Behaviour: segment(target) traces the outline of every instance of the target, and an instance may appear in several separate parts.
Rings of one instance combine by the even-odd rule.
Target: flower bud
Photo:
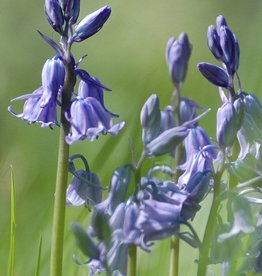
[[[221,68],[212,64],[204,62],[202,62],[198,64],[198,68],[202,75],[209,81],[215,85],[220,87],[224,87],[227,88],[229,83],[229,79],[227,73]]]
[[[228,26],[226,20],[224,16],[220,15],[216,18],[216,24],[218,32],[222,26]]]
[[[195,118],[196,116],[196,108],[199,106],[195,102],[185,97],[181,97],[179,112],[180,110],[180,116],[181,122],[182,124]],[[197,123],[196,124],[197,126]]]
[[[221,61],[223,57],[223,53],[220,44],[220,39],[218,34],[217,31],[213,25],[212,25],[210,26],[209,26],[207,34],[207,43],[210,50],[212,52],[216,59],[217,59],[220,61]]]
[[[147,146],[147,154],[150,156],[159,156],[168,153],[172,152],[178,144],[184,140],[188,133],[188,129],[187,128],[183,126],[178,126],[180,127],[175,127],[167,130],[162,133],[150,142]]]
[[[83,253],[87,256],[91,258],[98,259],[100,254],[95,244],[88,234],[83,228],[80,224],[75,223],[75,224],[72,225],[72,230],[75,236],[76,242],[79,247]]]
[[[218,109],[217,114],[217,139],[219,146],[223,148],[230,147],[233,145],[234,140],[235,140],[238,129],[238,115],[232,103],[227,101]]]
[[[59,33],[62,33],[62,27],[64,23],[64,19],[63,15],[62,10],[57,0],[45,0],[45,13],[47,17],[48,21],[55,31]]]
[[[257,96],[253,94],[249,94],[245,95],[243,100],[244,102],[244,108],[246,113],[250,114],[250,115],[253,119],[258,127],[261,129],[262,129],[262,119],[261,121],[262,115],[262,105]]]
[[[244,114],[244,104],[242,99],[240,98],[239,98],[235,100],[233,104],[237,114],[237,125],[238,131],[241,127],[243,122]]]
[[[166,51],[166,59],[169,69],[170,76],[175,86],[179,86],[180,83],[184,81],[187,71],[188,61],[190,57],[191,51],[191,46],[189,42],[188,37],[186,33],[181,33],[177,41],[174,37],[170,38],[167,44]]]
[[[174,108],[175,107],[168,105],[170,106],[166,106],[161,112],[161,127],[160,132],[162,132],[166,130],[174,127],[175,125]]]
[[[223,53],[223,61],[226,65],[228,71],[230,75],[233,75],[238,68],[239,60],[239,48],[238,43],[233,33],[228,27],[224,26],[223,25],[220,29],[220,43]]]
[[[79,15],[80,7],[80,0],[67,0],[63,5],[64,15],[65,19],[69,21],[70,19],[70,24],[72,24],[76,23],[77,20]]]
[[[159,134],[161,122],[161,115],[159,107],[159,100],[157,96],[158,95],[152,94],[145,103],[141,111],[140,116],[141,123],[142,127],[142,139],[145,145],[151,141]]]
[[[90,37],[100,30],[109,17],[111,13],[111,8],[108,6],[104,6],[106,7],[101,8],[98,10],[87,16],[82,20],[80,22],[75,28],[75,30],[71,39],[72,42],[80,42]]]

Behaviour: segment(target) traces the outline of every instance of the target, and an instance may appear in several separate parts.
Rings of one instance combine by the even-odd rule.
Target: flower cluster
[[[105,270],[114,275],[126,275],[126,269],[128,250],[130,246],[137,246],[148,252],[154,241],[165,239],[175,235],[196,248],[200,248],[199,275],[205,275],[207,264],[220,263],[231,273],[240,273],[252,270],[256,272],[261,272],[261,240],[259,236],[261,225],[257,229],[252,220],[252,211],[257,212],[256,204],[262,203],[254,194],[262,191],[256,184],[261,178],[261,126],[262,105],[255,95],[242,91],[238,73],[240,50],[236,35],[232,32],[223,16],[217,16],[217,27],[209,26],[207,36],[208,46],[215,58],[222,63],[222,67],[203,62],[198,64],[198,68],[204,77],[217,86],[222,103],[217,112],[216,141],[213,146],[204,128],[199,125],[199,121],[208,111],[193,101],[181,95],[181,90],[187,71],[188,63],[192,48],[186,33],[182,33],[178,39],[172,38],[167,42],[166,57],[170,75],[174,88],[170,104],[161,110],[158,96],[154,94],[149,97],[143,106],[140,115],[143,149],[139,161],[116,169],[112,176],[107,197],[93,205],[93,212],[91,224],[86,232],[78,225],[74,225],[74,233],[80,244],[82,238],[90,245],[88,251],[85,247],[81,249],[89,259],[86,263],[90,268],[90,275]],[[211,190],[214,196],[208,224],[211,229],[206,229],[206,235],[202,244],[190,223],[200,208],[200,203]],[[251,243],[245,248],[241,245],[241,252],[250,258],[245,258],[245,265],[239,268],[228,268],[235,261],[232,256],[236,256],[233,245],[247,234],[252,236]],[[143,162],[148,158],[155,158],[167,155],[175,160],[175,167],[158,162],[143,176],[141,172]],[[71,201],[70,205],[78,205],[81,195],[79,186],[86,185],[76,174],[79,185],[73,189],[75,198]],[[224,220],[220,214],[225,200],[229,220]],[[236,178],[237,184],[231,177],[226,184],[223,177],[225,172]],[[94,198],[93,193],[86,194],[83,202],[89,201],[89,197]],[[180,229],[181,224],[187,226],[189,231],[183,233]],[[102,190],[93,184],[99,195]],[[228,243],[232,244],[231,250],[226,250]],[[236,152],[237,141],[240,149]],[[199,110],[205,111],[197,116]],[[75,178],[70,187],[75,185]],[[102,234],[101,229],[106,229]],[[211,235],[209,231],[214,231]]]
[[[217,125],[216,132],[219,151],[217,160],[220,165],[216,173],[221,175],[225,171],[229,173],[230,177],[227,187],[221,185],[222,183],[216,184],[223,187],[222,194],[217,194],[217,196],[227,200],[227,207],[228,217],[232,219],[224,221],[218,212],[216,226],[217,231],[214,236],[210,258],[210,263],[223,263],[226,267],[231,267],[232,256],[236,255],[234,245],[229,253],[225,251],[225,244],[240,243],[241,255],[245,260],[243,266],[236,268],[235,266],[235,271],[229,269],[226,273],[232,273],[227,275],[240,274],[247,271],[260,272],[262,266],[260,258],[261,252],[259,247],[260,239],[257,233],[260,233],[260,226],[255,225],[251,215],[260,211],[256,204],[261,204],[260,197],[256,194],[262,192],[258,185],[261,180],[261,126],[262,105],[257,97],[253,94],[245,92],[242,89],[238,73],[240,52],[238,41],[235,34],[232,32],[223,16],[218,16],[216,21],[217,29],[213,26],[209,26],[207,34],[208,47],[216,59],[222,63],[223,67],[203,62],[198,64],[198,69],[206,79],[218,87],[219,92],[222,103],[217,112]],[[245,248],[241,242],[243,237],[248,234],[250,236],[251,243]],[[238,84],[236,89],[235,81]],[[257,244],[255,247],[251,244]],[[220,186],[217,190],[221,190]],[[249,196],[250,192],[253,196]]]
[[[95,77],[90,76],[85,70],[79,68],[82,59],[76,63],[71,51],[71,47],[74,42],[81,42],[90,37],[100,30],[109,17],[111,12],[110,6],[106,6],[90,14],[83,19],[74,27],[78,19],[80,4],[80,0],[45,0],[45,11],[48,21],[52,27],[61,37],[59,45],[50,38],[39,32],[41,36],[55,51],[56,55],[45,62],[42,72],[42,85],[32,93],[13,99],[12,102],[25,100],[22,113],[16,113],[10,105],[9,110],[12,114],[30,124],[35,123],[40,123],[42,127],[50,127],[61,124],[57,118],[58,108],[61,108],[62,114],[70,125],[70,130],[66,138],[67,143],[71,144],[79,140],[87,139],[92,140],[96,139],[99,135],[108,133],[115,135],[123,128],[124,122],[114,125],[112,119],[117,116],[109,111],[104,105],[104,91],[111,91],[105,86]],[[78,88],[74,88],[78,84]]]
[[[79,230],[75,231],[77,241],[81,238],[77,231],[81,231],[88,243],[92,243],[93,252],[82,251],[90,258],[86,263],[90,268],[90,276],[102,270],[106,270],[117,275],[126,275],[126,264],[129,245],[138,246],[149,253],[152,242],[168,238],[175,235],[184,240],[194,247],[200,247],[200,241],[189,221],[193,219],[200,208],[200,203],[212,188],[214,168],[213,161],[216,157],[216,151],[205,131],[198,123],[202,116],[206,114],[208,110],[197,116],[197,111],[204,109],[193,101],[185,97],[180,97],[180,92],[187,70],[187,66],[191,51],[191,47],[187,34],[182,32],[177,41],[174,37],[167,42],[166,57],[171,79],[174,85],[173,97],[177,97],[176,101],[161,110],[158,96],[154,94],[149,97],[142,108],[140,116],[142,131],[143,150],[139,161],[119,168],[114,171],[107,196],[104,200],[93,206],[93,213],[92,222],[87,232],[79,229],[79,225],[75,226]],[[175,168],[165,164],[153,166],[145,176],[141,176],[141,166],[145,159],[168,155],[176,159],[179,155],[179,162]],[[76,196],[70,204],[79,205],[81,195],[79,187],[73,192]],[[102,236],[99,231],[102,227],[110,229],[110,235],[106,237]],[[180,231],[180,224],[186,225],[190,231],[184,232]],[[99,219],[100,226],[98,227],[97,219]],[[129,194],[133,188],[133,194]],[[75,179],[70,186],[74,185]]]
[[[140,114],[142,150],[139,159],[115,169],[111,177],[110,184],[106,197],[102,198],[102,191],[105,189],[96,173],[90,170],[88,162],[82,154],[71,155],[67,167],[68,145],[80,140],[88,139],[92,141],[102,134],[116,135],[124,127],[124,122],[113,125],[113,118],[118,116],[107,109],[104,103],[104,93],[111,90],[80,67],[83,57],[77,63],[71,51],[72,44],[81,42],[98,32],[110,16],[111,8],[106,6],[88,15],[77,24],[81,0],[45,0],[45,12],[49,23],[60,36],[59,43],[39,32],[40,36],[55,50],[55,56],[46,61],[42,70],[42,85],[33,92],[13,99],[12,102],[25,100],[22,112],[17,114],[11,105],[8,110],[15,116],[30,124],[39,123],[44,127],[62,126],[62,143],[65,149],[58,175],[70,172],[74,176],[66,191],[66,202],[61,201],[61,205],[90,207],[92,214],[91,222],[86,232],[79,224],[74,224],[72,228],[81,251],[89,258],[84,264],[89,266],[89,276],[105,270],[109,275],[127,275],[128,249],[138,247],[150,253],[154,241],[166,239],[174,235],[200,250],[198,265],[198,275],[206,275],[207,265],[221,263],[225,269],[225,275],[241,275],[246,272],[262,272],[261,249],[261,195],[262,191],[258,184],[262,178],[261,154],[262,134],[262,105],[256,95],[242,91],[238,73],[240,54],[240,48],[236,35],[232,32],[223,16],[217,16],[216,27],[210,26],[207,33],[207,44],[215,59],[222,63],[222,67],[204,62],[198,64],[198,69],[204,77],[218,88],[221,104],[217,111],[216,130],[216,138],[214,144],[198,121],[210,111],[180,93],[186,76],[192,48],[187,33],[181,33],[177,40],[173,37],[169,39],[166,48],[166,59],[173,88],[170,105],[160,109],[160,100],[156,94],[151,95],[144,104]],[[203,240],[201,242],[191,223],[201,206],[201,202],[211,191],[214,195]],[[152,165],[147,171],[143,170],[143,165],[149,158]],[[240,256],[245,260],[242,266],[237,266],[236,258]],[[241,239],[247,235],[252,235],[245,246]],[[75,160],[81,161],[84,168],[76,169]],[[235,254],[234,249],[237,240],[241,253]],[[65,187],[65,178],[61,177],[57,182]],[[227,212],[227,218],[221,215],[225,208]],[[255,223],[251,213],[258,215]],[[189,231],[181,231],[182,224]],[[59,108],[61,116],[59,120],[58,115]],[[165,160],[171,160],[170,164]]]

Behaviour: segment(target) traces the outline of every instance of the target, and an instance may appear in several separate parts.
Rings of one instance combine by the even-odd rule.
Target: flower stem
[[[128,260],[127,275],[130,276],[136,276],[137,260],[137,248],[135,245],[131,244],[130,246],[129,244],[128,255]],[[145,158],[145,154],[144,151],[143,151],[139,160],[136,164],[133,165],[134,174],[135,178],[135,186],[136,184],[135,190],[135,194],[138,186],[140,185],[141,172],[141,168]]]
[[[64,235],[65,213],[66,192],[67,186],[68,166],[69,150],[69,146],[65,140],[65,136],[69,133],[70,125],[65,117],[65,110],[69,108],[74,83],[75,75],[70,63],[65,64],[66,69],[66,73],[64,85],[62,93],[61,121],[59,143],[58,155],[57,172],[55,194],[54,202],[53,221],[52,237],[51,248],[51,257],[50,272],[50,276],[62,276],[63,249]]]
[[[179,274],[179,258],[180,242],[179,238],[174,235],[173,235],[170,240],[170,255],[169,272],[169,276],[178,276]],[[175,107],[174,112],[175,119],[177,125],[181,125],[180,110],[180,104],[181,100],[180,93],[180,87],[175,87],[171,100],[171,104]],[[174,181],[177,183],[179,177],[181,172],[177,168],[177,166],[181,164],[183,156],[183,148],[181,144],[179,144],[176,149],[175,158],[175,174]],[[176,103],[174,106],[175,99],[176,97]],[[179,228],[177,231],[179,232]]]
[[[221,202],[217,199],[220,193],[220,182],[222,174],[222,170],[221,172],[216,173],[214,177],[214,190],[213,199],[208,219],[204,235],[202,246],[200,249],[199,256],[199,260],[197,276],[205,276],[207,272],[207,268],[209,259],[209,253],[211,246],[212,240],[214,233],[214,228],[216,223],[217,213],[220,203]]]
[[[169,272],[169,276],[178,276],[179,274],[179,245],[180,241],[179,238],[174,235],[171,237],[170,244],[170,261]]]
[[[127,275],[130,276],[136,276],[136,270],[137,254],[137,249],[135,245],[131,245],[129,246],[128,257],[128,271]]]

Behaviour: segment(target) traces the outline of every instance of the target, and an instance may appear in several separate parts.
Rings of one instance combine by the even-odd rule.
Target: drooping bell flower
[[[102,105],[96,98],[90,97],[84,99],[80,97],[76,97],[71,104],[70,113],[66,113],[67,119],[71,125],[71,129],[70,133],[66,136],[66,140],[69,145],[77,141],[81,140],[88,139],[92,141],[99,137],[100,134],[106,134],[108,133],[114,136],[123,128],[124,122],[118,123],[120,124],[113,125],[112,116],[108,111],[104,109]]]
[[[73,177],[72,181],[69,185],[66,192],[66,204],[69,206],[73,206],[90,205],[92,206],[101,202],[102,198],[102,192],[99,179],[94,173],[85,171],[86,170],[78,170],[80,171],[76,171]]]
[[[26,100],[23,107],[23,112],[19,114],[16,113],[10,105],[8,108],[9,112],[18,118],[20,118],[24,121],[30,124],[35,123],[40,123],[42,127],[50,127],[55,124],[55,125],[59,125],[58,121],[57,120],[57,102],[52,99],[44,106],[42,106],[43,93],[43,89],[44,88],[40,87],[31,94],[24,95],[16,98],[11,101],[12,103],[23,100]]]
[[[43,97],[41,105],[44,106],[51,100],[56,101],[58,96],[58,93],[62,90],[64,82],[65,74],[65,69],[64,64],[61,58],[57,56],[56,56],[51,59],[48,59],[43,66],[42,75]]]

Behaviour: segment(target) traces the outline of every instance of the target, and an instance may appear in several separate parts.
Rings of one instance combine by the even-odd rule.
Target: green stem
[[[69,108],[73,87],[75,77],[74,72],[69,62],[65,65],[66,69],[66,73],[64,85],[62,93],[61,120],[59,143],[58,155],[57,172],[55,194],[54,202],[53,221],[51,253],[50,276],[62,276],[63,249],[64,235],[65,213],[66,192],[67,186],[68,167],[69,149],[69,145],[66,143],[65,138],[68,133],[70,128],[70,124],[66,119],[64,113]]]
[[[130,276],[136,276],[137,260],[137,247],[134,245],[130,245],[128,250],[128,260],[127,275]],[[141,171],[141,167],[143,163],[145,158],[145,154],[144,151],[143,151],[139,160],[136,164],[133,165],[133,167],[135,178],[135,185],[136,185],[135,189],[135,193],[136,193],[137,187],[137,185],[140,185]]]
[[[197,276],[205,276],[207,272],[207,268],[209,260],[209,253],[211,246],[214,233],[214,230],[216,223],[217,214],[220,203],[221,202],[217,199],[220,193],[220,182],[223,170],[214,175],[214,190],[213,199],[208,219],[203,239],[202,247],[200,249],[199,256],[199,260]]]
[[[170,257],[169,272],[169,276],[178,276],[179,274],[179,260],[180,242],[179,238],[175,236],[172,236],[170,240]],[[180,87],[175,87],[171,101],[171,105],[172,103],[174,106],[174,100],[176,97],[176,103],[174,113],[175,118],[177,125],[181,125],[180,110],[180,103],[181,99],[180,94]],[[183,149],[182,144],[179,144],[176,149],[175,162],[175,168],[176,168],[174,180],[177,184],[178,179],[180,175],[180,170],[177,169],[177,166],[182,163],[183,155]],[[179,232],[179,228],[177,231]]]
[[[169,275],[172,276],[178,276],[179,274],[179,247],[180,241],[178,237],[174,236],[172,236],[170,242],[170,258]]]
[[[129,246],[128,259],[128,270],[127,275],[130,276],[136,276],[136,270],[137,254],[137,249],[135,245],[131,245]]]

